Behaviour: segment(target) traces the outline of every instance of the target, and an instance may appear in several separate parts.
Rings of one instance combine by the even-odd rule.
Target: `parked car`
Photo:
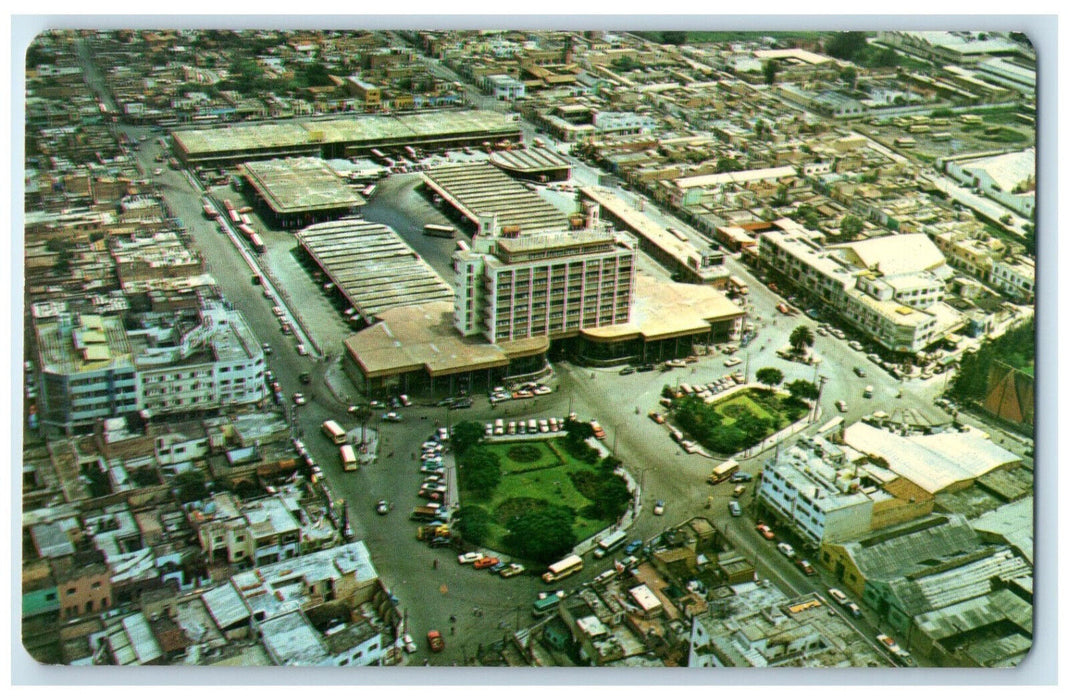
[[[733,474],[730,478],[730,482],[735,483],[747,483],[753,481],[753,475],[748,473],[739,471]]]
[[[475,569],[483,569],[492,567],[500,563],[499,559],[495,557],[484,557],[472,563]]]
[[[655,505],[653,512],[654,514],[659,516],[664,514],[666,505],[664,500],[658,500]]]
[[[650,411],[648,415],[653,421],[659,424],[663,424],[665,421],[664,417],[659,413],[655,411]]]
[[[737,357],[731,357],[724,361],[724,367],[732,367],[738,365],[742,363],[741,359]]]
[[[458,563],[462,565],[476,562],[484,558],[484,554],[481,552],[468,552],[458,556]]]
[[[295,405],[301,406],[307,403],[306,399],[302,393],[298,392],[293,394],[292,398]]]
[[[389,422],[401,422],[403,419],[401,415],[392,411],[387,413],[382,416],[382,420]]]
[[[428,642],[431,652],[439,652],[443,650],[445,645],[444,640],[440,632],[436,630],[430,630],[427,635]]]
[[[631,366],[623,367],[619,372],[620,375],[629,375],[636,372],[635,368]]]
[[[775,536],[774,532],[766,525],[762,523],[758,523],[755,528],[766,540],[773,540]]]
[[[742,513],[741,507],[737,501],[731,501],[728,503],[728,507],[730,514],[734,517],[741,517]]]
[[[860,367],[854,366],[853,371],[858,377],[862,377],[862,378],[866,376],[866,373],[864,369]]]
[[[834,588],[827,589],[828,595],[840,605],[844,605],[850,600],[840,589]]]
[[[376,512],[381,515],[384,515],[389,513],[391,509],[391,504],[385,499],[381,499],[383,500],[379,500],[376,506]]]
[[[794,557],[795,551],[789,543],[781,542],[777,544],[777,549],[788,558]]]
[[[815,576],[816,572],[808,560],[802,559],[797,559],[795,563],[802,572],[807,576]]]
[[[636,539],[631,542],[625,547],[623,551],[625,556],[630,556],[634,554],[643,547],[643,541],[640,539]]]
[[[411,635],[406,633],[402,636],[401,640],[403,648],[406,653],[415,653],[418,649],[417,645],[415,644]]]
[[[733,493],[733,497],[737,499],[742,495],[745,491],[746,486],[743,484],[739,484],[734,488]]]
[[[500,576],[503,578],[509,578],[520,574],[524,572],[526,568],[522,565],[517,563],[512,563],[500,571]]]

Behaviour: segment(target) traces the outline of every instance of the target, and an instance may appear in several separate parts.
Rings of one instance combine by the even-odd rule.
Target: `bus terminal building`
[[[304,156],[332,159],[368,155],[372,149],[396,151],[408,146],[432,150],[438,150],[506,141],[517,143],[523,141],[519,123],[494,112],[475,110],[444,110],[431,112],[318,119],[304,118],[203,129],[178,130],[171,133],[175,156],[186,167],[225,167],[249,161]]]
[[[490,342],[482,335],[464,337],[455,325],[453,301],[435,301],[413,306],[396,307],[380,313],[376,323],[345,340],[343,367],[358,389],[372,396],[401,392],[413,394],[452,395],[460,389],[471,392],[514,381],[521,381],[548,373],[550,357],[569,357],[584,364],[606,366],[632,362],[651,362],[691,354],[694,345],[705,345],[737,339],[745,312],[718,290],[710,287],[660,281],[640,272],[635,275],[635,299],[630,319],[625,323],[576,330],[572,333],[551,339],[549,334]]]

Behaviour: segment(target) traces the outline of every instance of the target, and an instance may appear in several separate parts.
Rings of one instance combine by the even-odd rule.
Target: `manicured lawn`
[[[778,416],[775,416],[760,405],[751,398],[748,392],[740,392],[721,403],[714,404],[716,411],[724,417],[724,423],[729,425],[735,422],[732,416],[733,412],[730,407],[735,406],[739,406],[748,409],[760,418],[767,419],[771,418],[775,419],[778,425]]]
[[[502,477],[493,494],[487,499],[481,499],[463,489],[460,493],[461,505],[474,505],[484,507],[491,515],[490,536],[484,544],[489,548],[499,551],[507,551],[501,543],[507,531],[504,525],[510,517],[528,508],[537,507],[543,503],[566,506],[574,511],[573,529],[580,542],[611,524],[608,520],[588,519],[581,514],[584,508],[592,503],[576,489],[569,474],[579,470],[593,471],[596,467],[573,459],[557,440],[521,440],[513,442],[486,444],[486,448],[500,456]],[[538,448],[539,456],[533,461],[514,461],[508,453],[519,444]],[[548,446],[554,442],[556,453]]]

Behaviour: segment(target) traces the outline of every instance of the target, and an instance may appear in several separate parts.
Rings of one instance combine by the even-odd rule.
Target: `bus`
[[[547,584],[553,583],[579,571],[583,569],[583,560],[578,556],[573,554],[549,566],[547,572],[542,575],[543,581]]]
[[[239,217],[242,223],[248,226],[252,227],[252,221],[248,214],[242,213],[239,212]]]
[[[335,420],[327,420],[322,425],[322,431],[335,445],[344,445],[346,441],[346,433]]]
[[[739,463],[731,458],[716,467],[707,479],[707,482],[714,485],[722,482],[728,479],[739,470]]]
[[[377,188],[376,184],[370,184],[362,190],[363,197],[367,198],[373,195]]]
[[[359,466],[353,447],[351,445],[345,444],[340,447],[340,457],[344,471],[349,471],[357,470]]]
[[[370,151],[372,156],[373,156],[381,162],[385,162],[385,161],[389,160],[385,154],[379,149],[374,148]]]
[[[594,551],[594,557],[600,559],[624,545],[627,535],[625,531],[620,530],[607,536],[598,542]]]
[[[259,235],[254,232],[250,237],[250,242],[252,247],[256,252],[261,254],[265,252],[265,245]]]
[[[424,235],[446,238],[453,238],[456,230],[454,226],[446,225],[428,224],[424,226]]]
[[[416,150],[411,146],[405,146],[404,149],[405,153],[414,161],[418,161],[418,156]]]
[[[237,211],[233,209],[229,209],[228,212],[229,217],[232,223],[237,224],[241,223],[240,215]]]
[[[537,618],[542,617],[554,611],[563,596],[559,592],[541,595],[532,605],[532,615]]]
[[[750,292],[748,286],[740,277],[731,275],[728,282],[730,288],[734,290],[737,294],[746,295]]]
[[[247,238],[251,240],[252,236],[256,235],[256,233],[251,227],[243,223],[241,223],[236,226],[237,230],[243,234]]]
[[[203,205],[203,210],[205,218],[213,220],[219,217],[219,212],[209,203],[205,202]]]

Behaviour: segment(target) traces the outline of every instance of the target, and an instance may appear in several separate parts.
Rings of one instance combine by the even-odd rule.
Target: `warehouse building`
[[[445,281],[388,226],[356,218],[344,218],[307,227],[296,234],[300,246],[320,267],[365,324],[373,323],[385,311],[395,307],[416,305],[452,298],[452,291]]]
[[[470,225],[478,227],[484,217],[496,216],[503,233],[510,235],[547,230],[563,230],[569,226],[568,217],[533,192],[488,163],[465,163],[434,168],[423,173],[423,180],[427,188],[453,209]]]
[[[262,218],[278,228],[294,228],[353,214],[365,203],[364,199],[321,159],[309,156],[246,163],[239,168],[246,188],[259,208]]]
[[[519,123],[497,113],[477,110],[460,110],[391,115],[374,115],[321,119],[295,119],[266,123],[235,125],[209,129],[178,130],[172,133],[175,155],[185,166],[218,167],[250,161],[299,156],[333,158],[366,155],[373,149],[399,150],[407,146],[436,150],[467,146],[480,146],[486,142],[508,141],[518,143],[523,141]]]

